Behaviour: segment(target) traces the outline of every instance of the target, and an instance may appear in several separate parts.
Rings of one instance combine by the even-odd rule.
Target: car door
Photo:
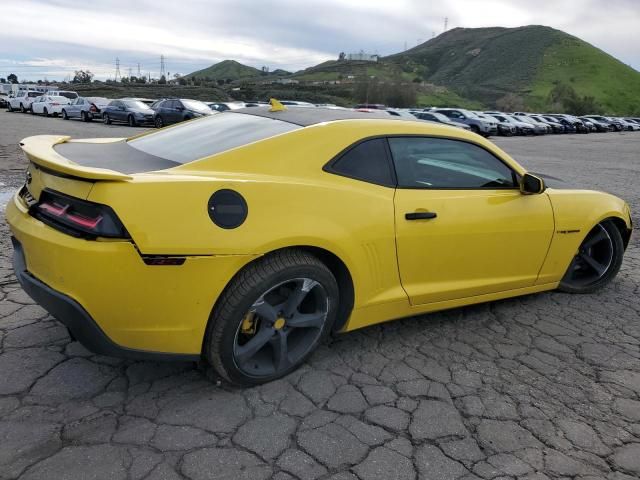
[[[518,176],[507,164],[479,145],[459,140],[425,137],[395,137],[388,140],[396,172],[398,187],[395,195],[396,239],[399,270],[402,284],[412,304],[417,305],[487,294],[534,285],[553,236],[554,222],[550,200],[546,194],[523,195],[518,188]]]
[[[43,113],[42,112],[42,97],[38,97],[33,100],[31,107],[32,109],[32,113],[37,114]]]

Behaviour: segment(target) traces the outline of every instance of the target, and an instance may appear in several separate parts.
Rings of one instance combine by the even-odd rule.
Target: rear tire
[[[24,106],[21,102],[20,107],[20,109],[21,113],[25,113],[27,112],[27,108],[26,110]]]
[[[204,354],[217,373],[229,382],[239,385],[257,385],[285,376],[300,366],[312,353],[318,345],[329,333],[336,317],[339,300],[339,291],[335,278],[327,266],[316,257],[304,251],[291,249],[274,252],[247,266],[236,275],[220,297],[213,310],[208,323],[203,349]]]
[[[558,290],[568,293],[592,293],[602,288],[616,276],[620,268],[624,253],[624,244],[620,230],[611,220],[605,220],[594,227],[587,235],[583,241],[559,285]]]
[[[83,111],[81,111],[81,120],[84,122],[88,122],[89,120],[87,113]]]
[[[43,110],[43,115],[46,117],[50,116],[49,115],[47,108],[45,107]]]
[[[103,122],[108,125],[110,125],[112,122],[108,114],[105,113],[103,116]]]

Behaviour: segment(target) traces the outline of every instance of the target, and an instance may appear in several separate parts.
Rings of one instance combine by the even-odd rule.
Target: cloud
[[[232,58],[251,65],[296,70],[336,57],[339,52],[365,50],[384,55],[397,52],[442,32],[444,18],[449,17],[449,27],[514,26],[530,24],[544,24],[567,31],[586,40],[636,68],[640,67],[640,54],[637,50],[640,9],[638,0],[608,0],[605,13],[601,0],[563,0],[561,8],[556,0],[536,0],[535,4],[502,0],[452,0],[436,3],[417,0],[278,0],[267,1],[243,0],[97,0],[89,2],[78,0],[3,0],[3,26],[0,30],[0,56],[14,63],[0,60],[0,76],[5,76],[10,68],[19,69],[23,77],[58,76],[78,68],[91,68],[102,79],[114,72],[114,59],[120,56],[123,72],[141,62],[143,71],[151,70],[157,77],[161,54],[167,56],[167,70],[186,73],[226,58]]]

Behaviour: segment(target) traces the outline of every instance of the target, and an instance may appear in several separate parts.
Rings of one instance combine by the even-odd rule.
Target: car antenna
[[[271,98],[269,102],[271,106],[270,110],[268,111],[272,112],[276,112],[283,111],[287,110],[287,107],[274,98]]]

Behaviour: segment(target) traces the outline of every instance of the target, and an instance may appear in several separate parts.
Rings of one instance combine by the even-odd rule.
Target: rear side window
[[[327,170],[333,173],[371,183],[387,186],[395,186],[388,157],[386,139],[379,138],[364,141],[351,148],[329,166]]]
[[[183,164],[277,135],[303,128],[295,124],[258,116],[227,112],[229,113],[219,113],[200,119],[180,124],[127,142],[130,146],[149,154]]]

